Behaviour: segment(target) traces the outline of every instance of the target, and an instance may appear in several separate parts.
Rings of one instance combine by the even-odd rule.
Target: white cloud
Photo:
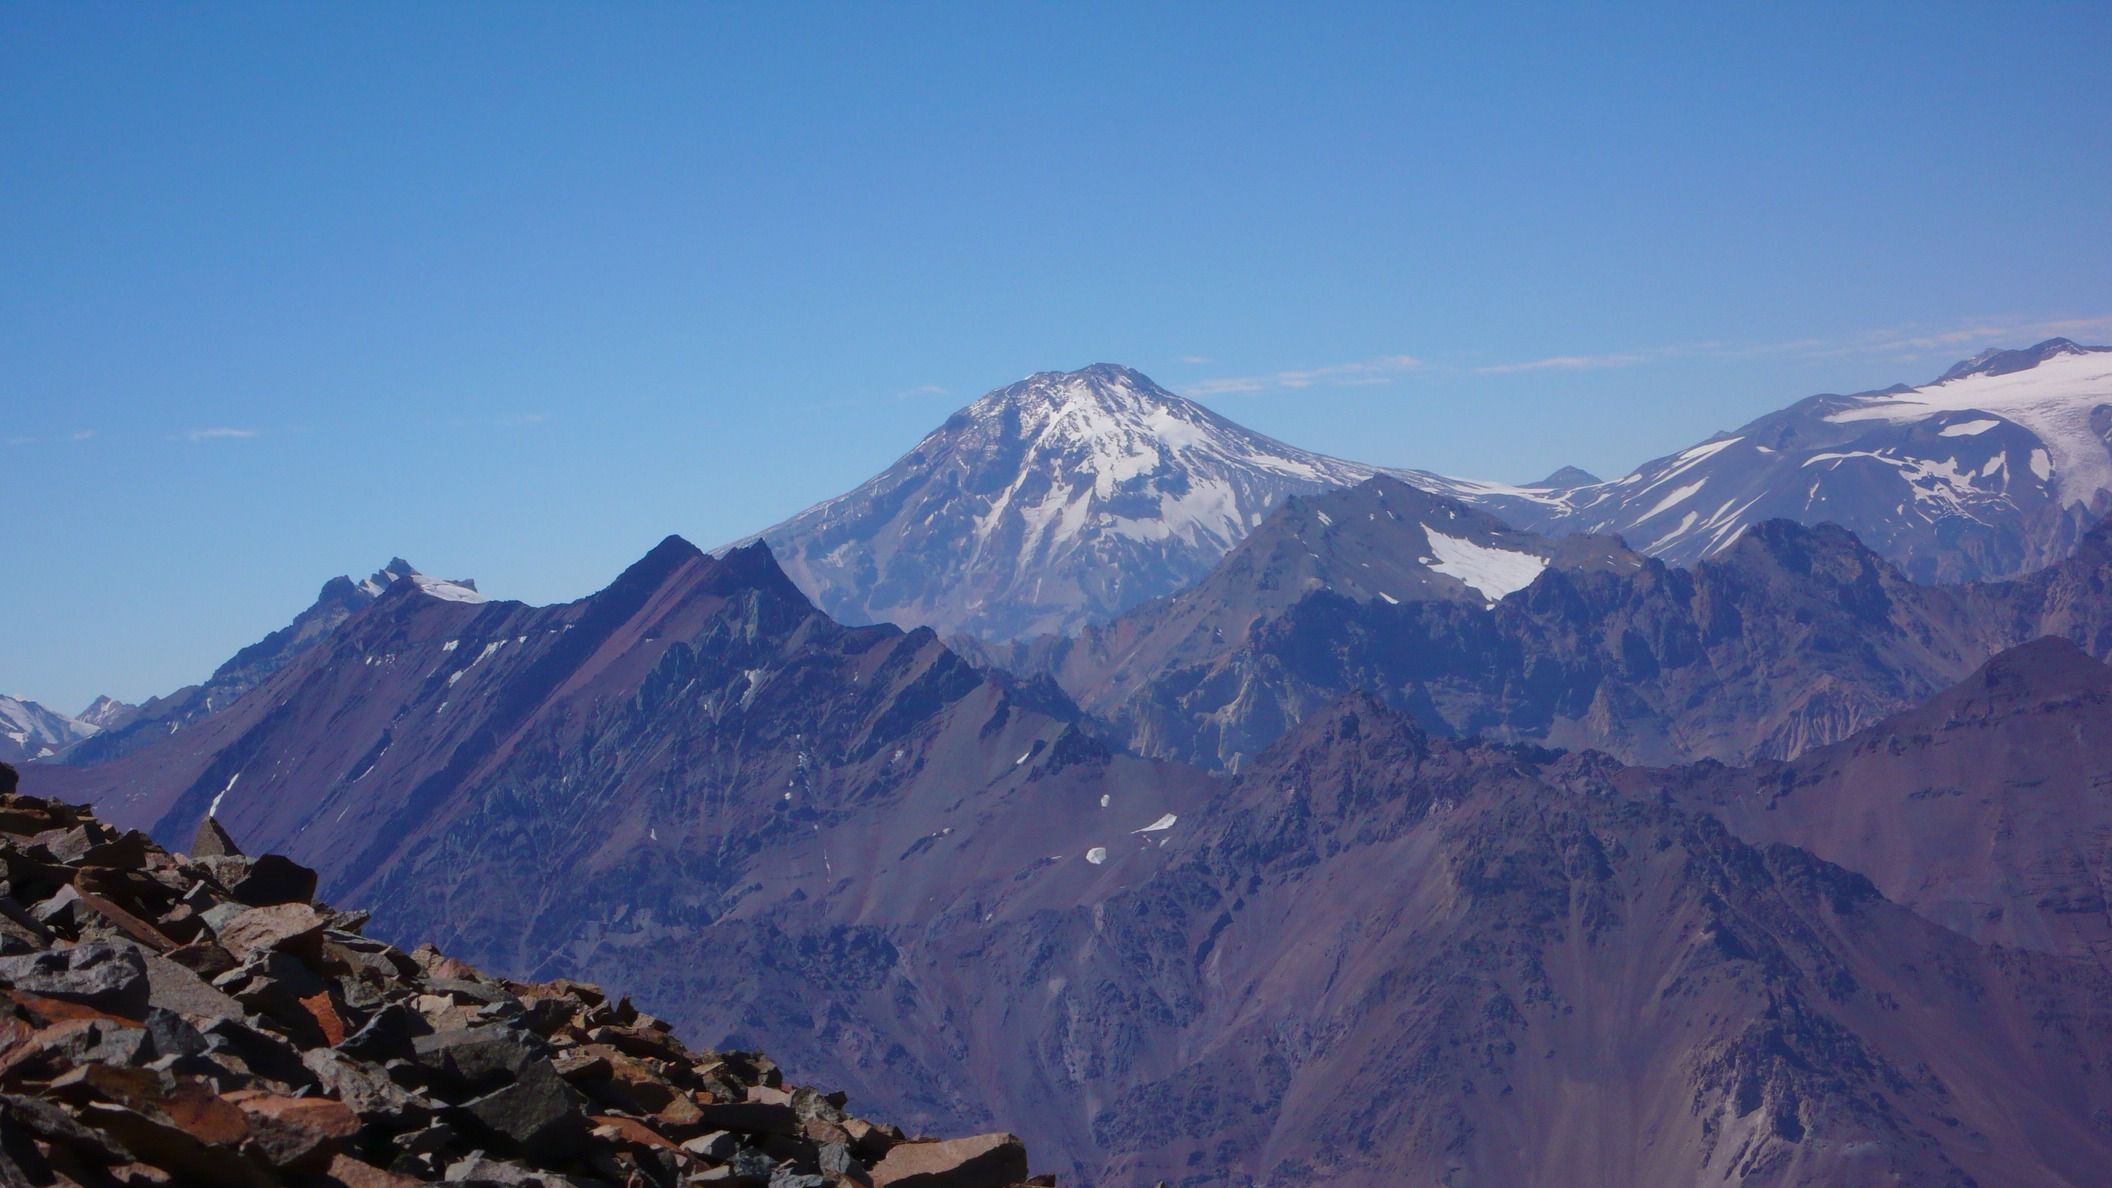
[[[1270,390],[1298,390],[1318,386],[1367,386],[1391,383],[1401,374],[1422,367],[1421,359],[1403,354],[1305,369],[1284,370],[1258,375],[1207,378],[1182,386],[1189,396],[1203,396],[1259,392]]]
[[[1868,331],[1839,340],[1806,340],[1774,346],[1774,350],[1813,357],[1833,357],[1861,354],[1905,354],[1920,351],[1920,357],[1967,352],[1987,346],[2024,347],[2051,337],[2112,337],[2112,315],[2044,319],[2005,317],[1977,319],[1945,326],[1900,326]]]
[[[1669,352],[1661,351],[1651,355],[1632,353],[1614,353],[1594,355],[1574,355],[1554,356],[1525,361],[1497,364],[1476,368],[1480,372],[1486,374],[1506,374],[1550,370],[1582,370],[1631,366],[1646,362],[1653,357],[1661,357]]]
[[[944,396],[948,394],[948,389],[935,384],[923,384],[896,392],[895,399],[908,399],[922,397]]]
[[[257,430],[222,426],[192,429],[179,435],[183,440],[196,443],[213,440],[246,439],[257,438],[259,434]]]
[[[1213,360],[1209,357],[1193,354],[1179,356],[1179,362],[1189,365],[1207,365]]]
[[[1959,357],[1988,346],[2023,347],[2050,337],[2112,337],[2112,316],[2047,319],[1983,318],[1936,326],[1908,325],[1862,331],[1831,338],[1813,337],[1766,344],[1703,342],[1606,353],[1561,355],[1475,367],[1479,374],[1507,374],[1631,367],[1677,358],[1743,358],[1783,356],[1817,359],[1870,355],[1897,362]]]

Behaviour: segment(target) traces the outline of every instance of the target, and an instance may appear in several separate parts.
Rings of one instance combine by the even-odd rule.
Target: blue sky
[[[1523,481],[1570,462],[1608,475],[1810,393],[1922,380],[1986,345],[2112,336],[2112,10],[2106,6],[1696,5],[1604,12],[1531,6],[1055,6],[115,5],[22,3],[0,8],[0,545],[0,686],[75,711],[97,691],[137,698],[193,680],[307,603],[328,575],[369,571],[394,554],[501,595],[549,602],[594,590],[669,531],[715,545],[856,484],[978,393],[1036,370],[1123,361],[1255,428],[1355,459]]]

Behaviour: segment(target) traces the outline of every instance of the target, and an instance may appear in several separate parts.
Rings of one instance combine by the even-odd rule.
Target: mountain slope
[[[1310,596],[1381,608],[1425,603],[1485,609],[1524,588],[1550,567],[1574,573],[1635,573],[1645,561],[1612,538],[1587,536],[1548,538],[1512,529],[1488,513],[1386,475],[1347,489],[1288,499],[1196,585],[1069,637],[1047,636],[1006,646],[963,640],[957,645],[980,662],[1021,672],[1048,672],[1088,710],[1119,721],[1124,702],[1172,675],[1213,668]],[[1193,760],[1198,754],[1146,744],[1147,750]],[[1325,704],[1343,689],[1327,689],[1311,705]],[[1240,735],[1253,738],[1258,724],[1250,723]],[[1226,689],[1214,679],[1201,677],[1200,684]],[[1278,732],[1294,718],[1284,717],[1272,728]]]
[[[1774,518],[1841,524],[1917,580],[1931,582],[2009,576],[2059,561],[2112,504],[2112,350],[2053,339],[2022,350],[1993,350],[1959,364],[1930,384],[1848,396],[1818,395],[1680,452],[1647,463],[1621,479],[1565,487],[1551,500],[1488,499],[1490,509],[1532,530],[1610,532],[1675,565],[1718,554],[1756,523]]]
[[[1880,898],[1868,883],[1796,851],[1741,843],[1706,813],[1621,794],[1636,777],[1604,760],[1437,739],[1366,698],[1323,706],[1232,781],[1105,752],[1085,738],[1060,702],[981,676],[924,630],[841,627],[814,609],[758,545],[713,558],[670,538],[595,596],[559,607],[450,601],[401,582],[230,708],[132,755],[96,767],[35,766],[33,791],[91,797],[108,816],[181,837],[211,811],[239,837],[318,867],[326,893],[371,904],[379,936],[426,936],[511,976],[587,976],[613,985],[706,1039],[756,1047],[921,1129],[1014,1127],[1072,1183],[1468,1182],[1570,1184],[1969,1182],[2085,1183],[2112,1153],[2097,1114],[2112,1107],[2112,1067],[2093,1060],[2090,1040],[2112,1025],[2112,976],[2091,963],[1982,947]],[[1816,568],[1833,576],[1822,597],[1870,608],[1890,587],[1844,534],[1788,529],[1773,547],[1780,582]],[[1654,562],[1628,572],[1551,570],[1490,612],[1476,598],[1374,606],[1488,617],[1566,583],[1675,582]]]
[[[1734,832],[1753,841],[1789,843],[1867,875],[1889,897],[1962,934],[1987,942],[2091,959],[2112,970],[2112,694],[2112,670],[2065,640],[2047,638],[2001,653],[1960,685],[1842,742],[1812,751],[1793,762],[1736,770],[1704,766],[1640,780],[1631,792],[1645,796],[1659,789],[1720,816]]]
[[[2096,656],[2112,655],[2112,525],[2093,529],[2069,559],[2025,578],[1960,586],[1925,586],[1913,582],[1840,528],[1773,521],[1756,526],[1725,551],[1686,570],[1653,559],[1631,566],[1552,567],[1530,585],[1490,606],[1458,601],[1387,602],[1320,587],[1242,595],[1269,582],[1242,563],[1174,598],[1151,604],[1074,639],[979,651],[979,659],[1050,676],[1116,740],[1137,752],[1236,769],[1303,717],[1349,691],[1367,689],[1435,731],[1602,750],[1636,763],[1786,758],[1839,739],[1937,693],[2002,650],[2046,634],[2062,635]],[[1370,537],[1360,550],[1399,553],[1386,524],[1350,517],[1330,531]],[[1261,607],[1202,630],[1212,607]]]
[[[354,613],[375,601],[392,585],[407,578],[439,596],[478,601],[474,580],[446,581],[427,577],[399,557],[360,583],[342,575],[324,583],[314,603],[283,627],[237,652],[200,685],[189,686],[133,707],[101,698],[89,710],[113,716],[93,740],[64,754],[63,762],[91,765],[119,757],[219,712],[328,635]]]
[[[879,476],[762,533],[788,573],[830,615],[851,623],[885,621],[998,639],[1070,629],[1178,589],[1203,574],[1286,496],[1353,484],[1375,469],[1305,451],[1249,431],[1123,367],[1103,364],[1068,373],[1041,372],[970,403]]]
[[[1036,1150],[1071,1156],[1066,1183],[1527,1183],[1547,1185],[2091,1182],[2112,1144],[2093,1117],[2112,1103],[2112,1070],[2092,1058],[2089,1039],[2112,1022],[2112,979],[2092,965],[1985,949],[1879,898],[1866,881],[1789,848],[1753,849],[1703,815],[1621,797],[1602,758],[1548,761],[1497,747],[1433,740],[1376,703],[1352,698],[1320,714],[1150,845],[1111,854],[1092,881],[1069,880],[1060,862],[981,886],[957,908],[897,921],[864,941],[893,955],[894,976],[831,960],[799,964],[822,1011],[784,1011],[764,1021],[789,1058],[826,1068],[893,1052],[987,1088],[1028,1123]],[[862,933],[807,905],[786,905],[763,921],[714,927],[719,962],[690,965],[674,984],[689,1003],[743,997],[746,981],[721,969],[776,952],[833,952]]]

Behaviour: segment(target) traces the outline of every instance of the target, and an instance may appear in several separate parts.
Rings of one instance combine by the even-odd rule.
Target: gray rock
[[[123,942],[93,941],[66,948],[0,958],[0,978],[31,994],[80,1003],[130,1018],[143,1018],[149,1004],[150,989],[145,962],[138,947]]]
[[[532,1158],[556,1157],[578,1146],[588,1129],[581,1096],[564,1082],[546,1060],[528,1065],[516,1080],[495,1091],[465,1104],[458,1111],[465,1121],[507,1142]]]
[[[489,1025],[434,1033],[414,1038],[410,1059],[437,1085],[481,1091],[524,1075],[532,1067],[539,1064],[556,1076],[541,1048],[540,1041],[524,1030],[502,1025]]]
[[[408,1057],[413,1055],[415,1040],[433,1034],[432,1026],[416,1012],[400,1004],[389,1004],[376,1011],[361,1028],[338,1045],[338,1050],[354,1058],[381,1063],[396,1057]]]

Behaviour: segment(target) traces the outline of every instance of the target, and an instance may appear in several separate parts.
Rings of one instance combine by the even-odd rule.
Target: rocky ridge
[[[433,1181],[501,1185],[767,1185],[771,1188],[992,1188],[1029,1182],[1024,1147],[1006,1133],[945,1141],[917,1139],[847,1113],[845,1096],[789,1084],[776,1064],[754,1052],[694,1052],[665,1023],[582,982],[525,983],[489,976],[426,945],[408,953],[360,933],[366,916],[313,901],[316,873],[279,856],[245,857],[214,820],[203,823],[190,856],[170,853],[137,832],[115,830],[80,808],[14,792],[15,771],[0,766],[0,1185],[311,1184],[365,1188]]]
[[[98,697],[80,719],[98,729],[89,737],[56,757],[64,763],[91,764],[121,757],[217,714],[311,648],[323,643],[351,616],[377,600],[395,584],[407,579],[437,597],[453,601],[479,601],[474,580],[444,581],[428,578],[400,557],[359,582],[343,574],[324,583],[314,602],[287,624],[237,652],[204,681],[133,706]]]
[[[1492,603],[1378,598],[1355,582],[1304,584],[1257,597],[1274,579],[1272,569],[1248,574],[1244,547],[1225,560],[1225,573],[1072,637],[969,648],[979,662],[1053,678],[1115,744],[1140,754],[1236,769],[1304,717],[1352,690],[1368,690],[1436,732],[1605,751],[1631,763],[1668,764],[1710,759],[1736,763],[1789,758],[1840,739],[1935,695],[2001,651],[2044,635],[2062,635],[2098,658],[2112,654],[2112,522],[2091,529],[2069,558],[2021,579],[1942,586],[1919,584],[1843,528],[1773,520],[1755,526],[1724,552],[1683,569],[1653,557],[1633,566],[1551,564],[1526,586]],[[1400,552],[1400,524],[1337,515],[1329,551],[1352,551],[1342,536],[1366,537],[1353,553]],[[1353,490],[1309,500],[1316,509],[1356,498]],[[1250,544],[1278,534],[1266,524]]]

